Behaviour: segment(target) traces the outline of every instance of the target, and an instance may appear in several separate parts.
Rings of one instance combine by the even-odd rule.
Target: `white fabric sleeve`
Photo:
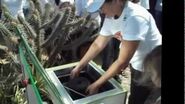
[[[105,18],[103,25],[100,31],[100,35],[105,36],[112,36],[113,35],[110,30],[111,30],[111,23],[112,23],[109,19]]]
[[[77,16],[81,16],[82,14],[83,9],[83,5],[82,4],[83,0],[75,0],[75,9],[76,9],[75,13]]]
[[[124,30],[122,38],[125,40],[145,40],[146,35],[148,32],[149,26],[149,22],[147,20],[140,16],[133,16],[129,18],[127,19],[129,20],[127,20],[125,28],[124,27],[123,32]]]

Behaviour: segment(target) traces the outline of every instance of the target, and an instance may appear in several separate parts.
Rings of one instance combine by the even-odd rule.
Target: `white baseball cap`
[[[88,0],[86,8],[87,10],[87,12],[92,13],[98,11],[105,1],[106,0]]]

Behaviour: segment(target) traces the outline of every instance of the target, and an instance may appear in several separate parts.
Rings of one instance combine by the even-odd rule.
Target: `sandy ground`
[[[121,80],[121,84],[123,88],[126,88],[124,89],[128,91],[127,100],[126,104],[128,104],[128,99],[130,92],[130,84],[131,76],[130,69],[128,68],[126,68],[124,72],[123,71],[122,75],[120,75]]]

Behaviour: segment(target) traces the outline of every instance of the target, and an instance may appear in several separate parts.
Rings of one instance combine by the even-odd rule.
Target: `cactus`
[[[45,5],[45,9],[44,13],[42,17],[42,24],[47,22],[48,20],[49,22],[51,12],[53,12],[52,9],[51,5],[48,3],[46,4]]]
[[[32,0],[32,1],[34,4],[36,10],[38,10],[39,14],[42,14],[42,11],[41,6],[39,0]]]
[[[8,10],[4,9],[5,20],[0,21],[0,32],[2,35],[7,44],[10,44],[7,46],[0,45],[0,50],[4,50],[7,54],[9,57],[9,59],[12,59],[14,63],[19,63],[15,50],[11,49],[12,48],[17,48],[17,44],[19,38],[15,30],[15,27],[19,29],[21,34],[25,37],[32,49],[40,61],[43,66],[48,67],[50,67],[58,63],[64,63],[65,61],[68,62],[68,60],[65,55],[69,55],[68,51],[69,52],[72,52],[73,59],[78,57],[76,57],[76,52],[79,46],[83,44],[84,42],[88,41],[93,34],[95,23],[92,22],[89,17],[76,18],[75,13],[75,9],[74,7],[64,8],[60,11],[55,11],[55,13],[52,13],[52,7],[48,4],[45,5],[45,11],[43,12],[39,6],[40,5],[38,1],[39,0],[30,0],[31,7],[30,10],[28,17],[25,19],[19,16],[16,18],[12,17],[9,13]],[[44,88],[43,82],[39,78],[35,78],[37,86],[41,92],[48,96],[47,92]],[[42,56],[44,54],[49,58],[47,59],[43,59]],[[20,96],[22,94],[16,94],[16,96]],[[33,66],[32,67],[34,73],[35,71],[35,70]],[[86,25],[88,24],[92,24],[88,27]],[[36,76],[37,72],[32,75]],[[50,51],[49,48],[53,48]],[[31,65],[31,61],[28,63]],[[14,101],[18,101],[15,99],[14,97]],[[47,31],[50,30],[48,34]],[[13,40],[17,40],[13,42],[12,43]],[[14,74],[10,74],[9,76],[10,76]],[[15,89],[17,88],[20,89],[16,86]],[[51,15],[51,14],[55,14],[56,15]],[[47,34],[48,36],[45,35]],[[59,60],[60,62],[57,61]]]
[[[45,41],[42,45],[43,47],[47,47],[49,45],[53,43],[51,43],[54,39],[55,41],[55,37],[56,39],[60,34],[62,30],[61,28],[64,26],[67,21],[68,17],[70,13],[70,9],[66,9],[62,16],[60,17],[58,21],[54,27],[54,29],[53,29],[51,34]]]
[[[8,51],[8,47],[0,44],[0,50],[2,50],[6,52]]]
[[[18,16],[18,18],[19,22],[23,25],[26,30],[28,35],[29,35],[30,38],[35,39],[37,35],[36,34],[32,27],[31,28],[31,24],[30,26],[29,23],[24,19],[20,16]]]
[[[7,29],[1,22],[0,24],[0,32],[2,36],[5,41],[6,44],[11,51],[16,51],[17,50],[16,46],[17,48],[18,41],[18,37],[16,37],[16,36],[12,34],[12,32]]]
[[[37,10],[34,12],[36,12],[37,18],[37,24],[35,24],[36,31],[35,29],[37,36],[35,40],[36,45],[37,49],[36,54],[39,60],[41,60],[41,46],[40,48],[41,44],[41,41],[45,39],[42,38],[44,38],[43,34],[44,36],[44,31],[42,29],[38,29],[41,27],[41,16]]]
[[[51,65],[55,63],[56,62],[55,57],[56,59],[56,54],[60,52],[62,49],[63,45],[65,41],[62,40],[66,40],[65,39],[68,35],[67,30],[68,32],[70,28],[68,27],[67,29],[63,30],[61,34],[63,34],[59,37],[59,41],[58,39],[57,44],[61,44],[59,45],[58,45],[55,47],[54,48],[51,52],[49,56],[49,59],[47,63],[43,65],[46,66],[47,66],[51,64]]]
[[[17,70],[20,70],[20,64],[16,63],[12,63],[10,59],[10,63],[4,64],[0,64],[0,103],[3,104],[27,104],[27,101],[24,95],[25,88],[21,88],[20,89],[19,84],[21,80],[22,74]]]
[[[58,21],[61,17],[63,13],[59,13],[61,12],[58,13],[50,20],[42,24],[43,25],[39,28],[42,29],[48,30],[50,28],[54,27],[54,26]]]
[[[29,0],[30,4],[30,13],[26,19],[21,18],[23,17],[18,16],[17,19],[13,18],[9,13],[7,8],[3,7],[4,9],[5,19],[10,22],[5,22],[4,24],[6,28],[0,31],[5,36],[10,34],[14,36],[15,36],[15,32],[14,28],[18,26],[18,28],[20,28],[22,35],[23,35],[27,38],[27,42],[31,40],[30,45],[38,58],[41,62],[46,63],[51,63],[55,62],[50,60],[55,60],[58,54],[61,54],[58,56],[62,56],[61,53],[63,51],[68,51],[69,49],[76,50],[75,48],[77,48],[82,44],[90,39],[90,35],[94,34],[91,32],[88,33],[87,31],[94,31],[94,28],[90,27],[86,29],[88,30],[82,31],[86,26],[86,24],[90,23],[90,18],[88,17],[84,18],[79,18],[75,16],[75,7],[73,6],[69,6],[71,7],[64,8],[60,11],[52,11],[54,10],[51,6],[50,4],[46,4],[44,9],[42,12],[40,5],[39,0]],[[46,56],[48,54],[49,59],[47,60],[42,59],[42,56],[43,52]],[[52,46],[53,50],[51,52],[50,49]],[[9,36],[8,35],[7,40],[11,37]],[[73,45],[74,49],[70,47]],[[13,21],[14,25],[11,25]],[[43,51],[46,50],[46,52]],[[56,15],[51,15],[54,14]],[[44,62],[47,61],[49,62]]]

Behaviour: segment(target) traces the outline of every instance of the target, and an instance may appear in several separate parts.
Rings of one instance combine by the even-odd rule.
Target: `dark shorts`
[[[134,81],[137,80],[141,77],[142,73],[141,71],[136,70],[130,65],[131,74],[131,78],[130,93],[129,100],[128,104],[144,104],[145,101],[148,97],[151,91],[151,89],[147,87],[139,85],[138,84],[138,83]]]

